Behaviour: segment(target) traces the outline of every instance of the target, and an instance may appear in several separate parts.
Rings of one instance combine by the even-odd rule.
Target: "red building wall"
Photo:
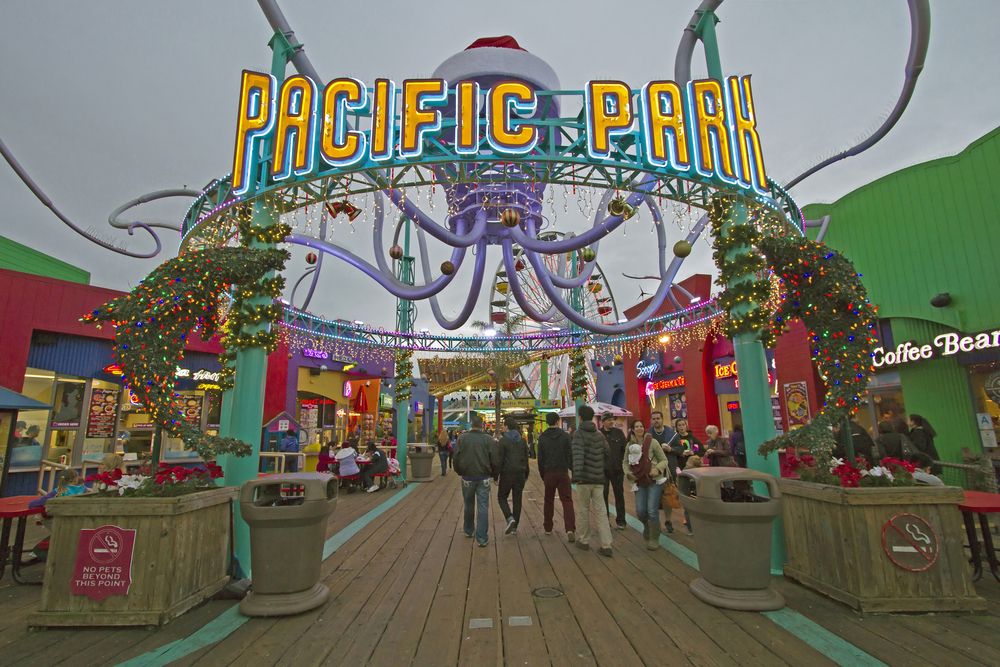
[[[114,290],[0,269],[0,382],[0,386],[19,392],[23,389],[24,377],[33,330],[105,339],[113,339],[114,328],[108,326],[98,329],[95,325],[79,322],[82,316],[103,304],[126,294]],[[206,343],[194,337],[185,349],[189,350],[217,354],[223,351],[215,339]]]
[[[663,364],[675,366],[670,372],[683,371],[690,431],[700,435],[708,424],[721,426],[719,406],[715,390],[714,358],[724,356],[731,347],[728,343],[710,336],[708,340],[695,340],[683,346],[672,346],[663,352]],[[802,322],[793,322],[790,326],[791,331],[780,336],[774,351],[775,370],[785,432],[789,427],[783,395],[783,384],[805,380],[808,389],[810,413],[815,414],[820,408],[826,392],[814,369],[806,330]],[[625,352],[623,358],[627,409],[645,423],[649,423],[651,408],[645,392],[647,380],[637,378],[636,364],[643,356],[635,352]],[[707,300],[711,291],[711,277],[706,275],[694,275],[679,284],[693,294]],[[625,315],[631,318],[639,314],[646,306],[648,300],[625,310]],[[657,316],[675,310],[668,301],[657,312]],[[677,357],[682,358],[679,365],[672,361]],[[686,299],[675,293],[682,304]]]

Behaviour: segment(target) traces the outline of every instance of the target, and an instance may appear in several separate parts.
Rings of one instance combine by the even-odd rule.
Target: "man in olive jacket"
[[[611,452],[607,442],[594,423],[594,411],[589,405],[581,405],[578,411],[579,425],[573,436],[572,444],[573,452],[573,480],[577,486],[576,522],[578,532],[576,545],[581,549],[589,551],[590,521],[590,510],[592,501],[597,522],[599,538],[601,545],[598,551],[603,556],[612,557],[612,535],[608,520],[607,509],[602,499],[604,483],[611,473]]]
[[[480,547],[487,547],[489,530],[488,506],[490,479],[493,475],[497,465],[496,447],[493,438],[483,432],[484,421],[480,415],[474,413],[471,420],[471,431],[459,437],[454,454],[453,468],[462,478],[462,490],[464,502],[464,531],[466,536],[472,538],[474,533]]]
[[[605,438],[610,448],[612,461],[611,475],[605,480],[603,494],[606,512],[608,508],[609,492],[613,486],[616,502],[617,526],[618,530],[626,530],[626,518],[624,492],[624,475],[621,463],[624,459],[627,443],[627,439],[624,433],[618,428],[614,426],[614,416],[609,412],[605,412],[602,419],[601,433]]]
[[[506,534],[516,534],[521,511],[523,489],[530,471],[528,466],[529,454],[527,443],[520,433],[517,421],[512,417],[506,417],[503,423],[504,432],[498,442],[499,475],[498,484],[498,503],[506,521]],[[513,492],[513,512],[508,504],[508,496]]]

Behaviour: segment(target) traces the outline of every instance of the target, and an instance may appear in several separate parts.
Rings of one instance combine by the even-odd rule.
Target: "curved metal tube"
[[[77,226],[58,210],[51,201],[17,161],[2,140],[0,138],[0,152],[11,167],[22,181],[39,200],[42,204],[48,208],[65,224],[80,235],[92,242],[114,252],[130,257],[142,259],[155,257],[161,251],[162,247],[160,240],[155,232],[146,224],[139,222],[130,223],[127,228],[129,235],[133,235],[136,227],[143,229],[151,235],[156,244],[155,251],[146,254],[131,252],[123,248],[119,248],[90,234]]]
[[[578,236],[563,239],[559,241],[541,241],[536,238],[536,234],[527,235],[517,227],[510,229],[510,236],[522,247],[537,253],[550,254],[574,251],[600,240],[613,231],[625,221],[624,216],[613,216],[598,225],[596,217],[594,227]],[[655,179],[650,176],[639,186],[638,190],[630,194],[627,200],[630,205],[635,206],[646,196],[646,191],[654,185]],[[529,228],[533,221],[529,220],[528,224]]]
[[[866,139],[854,146],[823,161],[788,181],[783,187],[789,190],[806,178],[826,167],[836,162],[859,154],[876,144],[890,131],[902,115],[912,96],[918,78],[923,68],[929,42],[930,22],[930,13],[929,0],[908,0],[911,23],[911,37],[910,48],[905,68],[905,77],[903,88],[895,106],[881,126]]]
[[[178,189],[161,190],[143,195],[115,209],[108,217],[108,221],[111,226],[120,229],[127,229],[132,223],[124,222],[117,219],[123,212],[131,208],[156,200],[173,197],[188,197],[197,198],[202,193],[184,188]],[[174,231],[181,231],[181,225],[165,221],[146,222],[151,227],[156,227],[170,229]]]
[[[467,322],[478,300],[485,272],[486,260],[486,244],[484,240],[480,240],[476,247],[476,258],[471,286],[464,305],[457,317],[451,320],[445,317],[442,312],[436,296],[431,296],[429,299],[433,315],[440,326],[447,330],[454,330],[459,328]],[[421,230],[418,226],[417,231],[417,237],[421,258],[421,263],[425,281],[430,281],[430,268],[427,256],[426,242]]]
[[[308,77],[321,86],[322,82],[317,72],[308,58],[304,50],[304,45],[298,40],[275,0],[258,0],[259,5],[273,31],[282,33],[288,41],[292,48],[292,53],[289,60],[299,73]]]
[[[477,243],[485,231],[486,220],[484,215],[482,226],[483,232],[476,234],[480,217],[477,213],[476,224],[468,235],[456,234],[442,227],[421,211],[411,202],[403,196],[402,190],[391,188],[387,191],[387,196],[404,215],[414,221],[418,228],[422,228],[439,240],[453,247],[468,247]]]
[[[456,273],[449,275],[443,275],[430,284],[419,286],[412,286],[401,283],[393,277],[387,276],[362,258],[345,249],[328,242],[309,236],[297,234],[292,234],[285,238],[285,242],[308,247],[334,256],[359,269],[375,280],[395,297],[408,300],[421,300],[440,292],[449,284],[456,274],[466,251],[464,248],[454,249],[451,261],[456,265]]]
[[[684,29],[675,58],[674,78],[676,83],[682,87],[686,85],[691,79],[691,61],[698,39],[694,31],[703,14],[707,11],[714,11],[722,4],[723,0],[703,0],[694,13],[692,18]]]
[[[290,304],[294,307],[295,294],[302,281],[311,275],[315,274],[317,268],[313,267],[309,267],[296,282],[292,289],[289,300]],[[304,303],[300,310],[306,310],[307,303]],[[318,256],[322,257],[323,253]]]
[[[811,228],[820,227],[820,230],[817,235],[816,240],[817,243],[821,243],[828,229],[831,219],[830,215],[824,215],[820,220],[804,220],[804,228]]]

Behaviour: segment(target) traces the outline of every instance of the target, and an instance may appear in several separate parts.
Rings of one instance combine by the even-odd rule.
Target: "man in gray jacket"
[[[611,473],[611,452],[605,437],[598,430],[594,421],[594,409],[587,405],[581,405],[578,411],[579,426],[573,436],[572,444],[573,458],[573,480],[577,486],[576,523],[578,531],[576,544],[579,549],[589,550],[590,522],[590,510],[592,502],[598,526],[598,532],[601,545],[598,551],[603,556],[612,557],[612,535],[608,519],[607,508],[604,503],[603,495],[604,483]]]
[[[462,490],[464,501],[464,532],[467,537],[475,537],[480,547],[486,547],[488,543],[489,518],[488,513],[490,479],[497,467],[497,455],[493,438],[483,432],[484,421],[480,415],[474,413],[471,420],[472,430],[459,438],[455,450],[453,460],[453,468],[462,478]]]

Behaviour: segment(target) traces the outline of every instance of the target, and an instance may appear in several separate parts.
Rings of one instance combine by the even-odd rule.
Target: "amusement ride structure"
[[[585,90],[563,90],[553,69],[508,38],[480,41],[442,63],[429,79],[397,84],[382,78],[369,88],[353,79],[321,78],[274,0],[258,0],[274,32],[270,73],[244,72],[234,173],[211,182],[202,191],[170,190],[143,196],[113,212],[111,224],[144,229],[156,239],[156,251],[146,255],[131,253],[74,225],[61,214],[0,143],[5,158],[43,203],[79,233],[113,251],[146,258],[159,252],[161,243],[149,224],[120,222],[119,216],[135,205],[169,196],[194,197],[179,227],[181,255],[243,244],[264,248],[287,243],[316,254],[314,263],[295,286],[303,300],[275,301],[274,323],[293,345],[334,351],[340,346],[377,346],[445,355],[525,354],[527,390],[539,396],[548,392],[541,366],[548,357],[583,348],[618,355],[623,345],[655,345],[659,335],[715,319],[741,323],[734,335],[748,452],[774,435],[764,353],[760,340],[762,292],[738,287],[769,279],[749,260],[755,249],[732,234],[749,227],[765,237],[796,236],[821,221],[806,221],[785,188],[765,176],[748,77],[724,77],[719,60],[714,13],[723,0],[704,0],[683,30],[673,81],[651,82],[638,91],[620,82],[591,81]],[[365,273],[401,302],[396,331],[312,315],[306,310],[321,278],[324,261],[337,260]],[[639,212],[651,220],[656,242],[635,244],[635,251],[656,254],[658,283],[642,312],[625,321],[620,314],[607,275],[596,262],[602,245],[614,242],[614,233]],[[264,350],[249,344],[234,355],[235,385],[223,398],[232,424],[226,436],[259,442]],[[682,263],[711,221],[714,244],[725,242],[729,299],[692,303],[673,285]],[[887,121],[868,140],[790,181],[792,185],[825,165],[862,151],[887,133],[905,108],[926,54],[929,11],[926,0],[910,0],[912,39],[903,94]],[[441,328],[452,332],[470,322],[488,270],[487,249],[493,245],[501,251],[485,312],[493,328],[474,336],[413,331],[411,303],[426,301]],[[374,263],[336,240],[332,225],[358,219],[370,228]],[[445,316],[437,300],[467,261],[473,265],[464,302],[455,318]],[[591,226],[577,235],[555,229],[555,211],[573,202]],[[664,212],[672,207],[696,212],[684,237],[671,245]],[[690,59],[698,40],[704,44],[710,78],[691,82]],[[246,462],[226,461],[227,484],[256,476],[256,460]],[[429,260],[428,237],[450,248],[449,260],[433,267]],[[293,229],[284,239],[271,239],[263,231],[286,223]],[[751,467],[774,471],[777,462],[751,455]],[[405,443],[406,404],[397,404],[401,443]],[[429,209],[441,187],[447,209],[437,214]],[[246,328],[252,333],[269,327],[258,319]],[[674,309],[666,315],[654,316],[667,301]],[[256,308],[271,307],[272,301],[258,296]],[[411,227],[417,243],[413,256],[408,243]]]

